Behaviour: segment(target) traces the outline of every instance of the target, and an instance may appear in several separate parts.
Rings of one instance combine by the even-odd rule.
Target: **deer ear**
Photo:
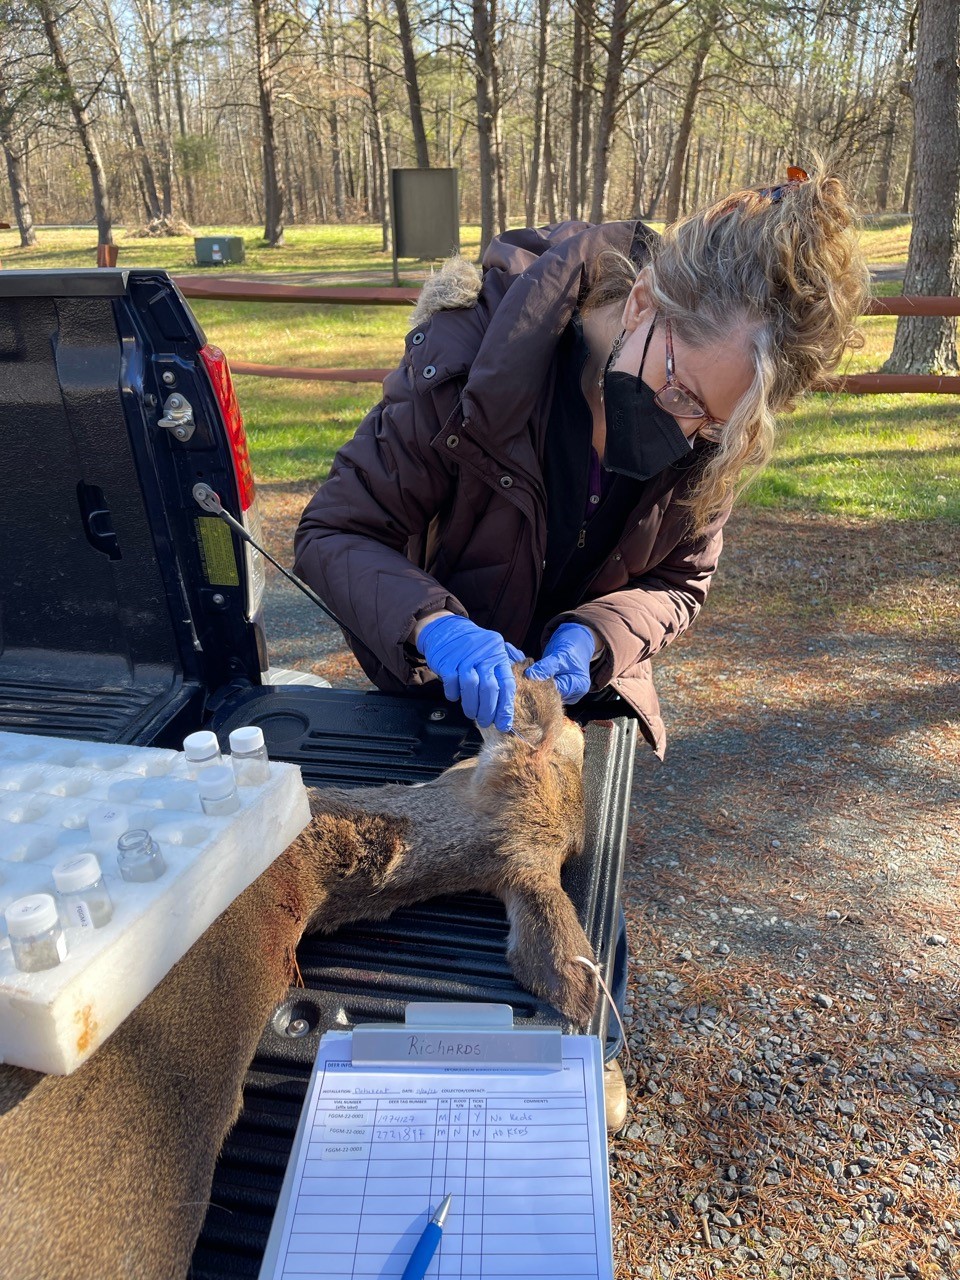
[[[571,760],[578,768],[582,769],[584,756],[584,736],[582,731],[576,724],[569,720],[565,720],[553,748],[561,758]]]

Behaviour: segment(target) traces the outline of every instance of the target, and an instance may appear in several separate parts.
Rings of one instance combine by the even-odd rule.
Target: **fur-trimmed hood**
[[[432,272],[424,284],[410,319],[410,327],[414,328],[423,324],[439,311],[471,307],[477,302],[482,286],[482,273],[476,264],[457,254],[446,260],[438,271]]]

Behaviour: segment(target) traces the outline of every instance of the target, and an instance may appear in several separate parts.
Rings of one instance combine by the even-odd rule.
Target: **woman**
[[[651,746],[662,755],[664,735],[649,659],[690,625],[702,606],[721,550],[723,526],[742,484],[770,457],[776,413],[791,409],[801,393],[836,366],[855,334],[868,286],[851,209],[839,179],[823,172],[772,187],[741,191],[656,234],[638,221],[508,232],[485,253],[482,283],[468,263],[456,259],[425,286],[400,367],[384,382],[384,398],[336,456],[330,476],[304,512],[296,538],[297,571],[325,598],[353,634],[348,638],[364,670],[381,689],[438,686],[481,725],[510,729],[515,684],[509,661],[527,653],[539,659],[527,675],[555,679],[565,701],[608,689],[632,707]]]

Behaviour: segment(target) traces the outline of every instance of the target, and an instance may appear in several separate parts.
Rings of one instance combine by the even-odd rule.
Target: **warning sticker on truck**
[[[239,586],[240,581],[231,532],[228,527],[216,517],[196,517],[198,539],[204,572],[208,583],[212,586]]]

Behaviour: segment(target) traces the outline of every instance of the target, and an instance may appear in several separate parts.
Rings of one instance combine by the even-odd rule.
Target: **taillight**
[[[242,416],[226,357],[220,348],[207,344],[201,349],[199,354],[210,377],[213,389],[225,421],[238,484],[241,511],[247,511],[255,500],[255,485]]]
[[[256,541],[262,541],[262,531],[259,513],[255,499],[256,491],[242,415],[226,357],[220,348],[207,344],[201,349],[199,354],[207,371],[226,426],[238,487],[242,522]],[[244,543],[247,585],[246,614],[248,621],[255,616],[261,605],[265,587],[265,568],[262,555],[249,543]]]

